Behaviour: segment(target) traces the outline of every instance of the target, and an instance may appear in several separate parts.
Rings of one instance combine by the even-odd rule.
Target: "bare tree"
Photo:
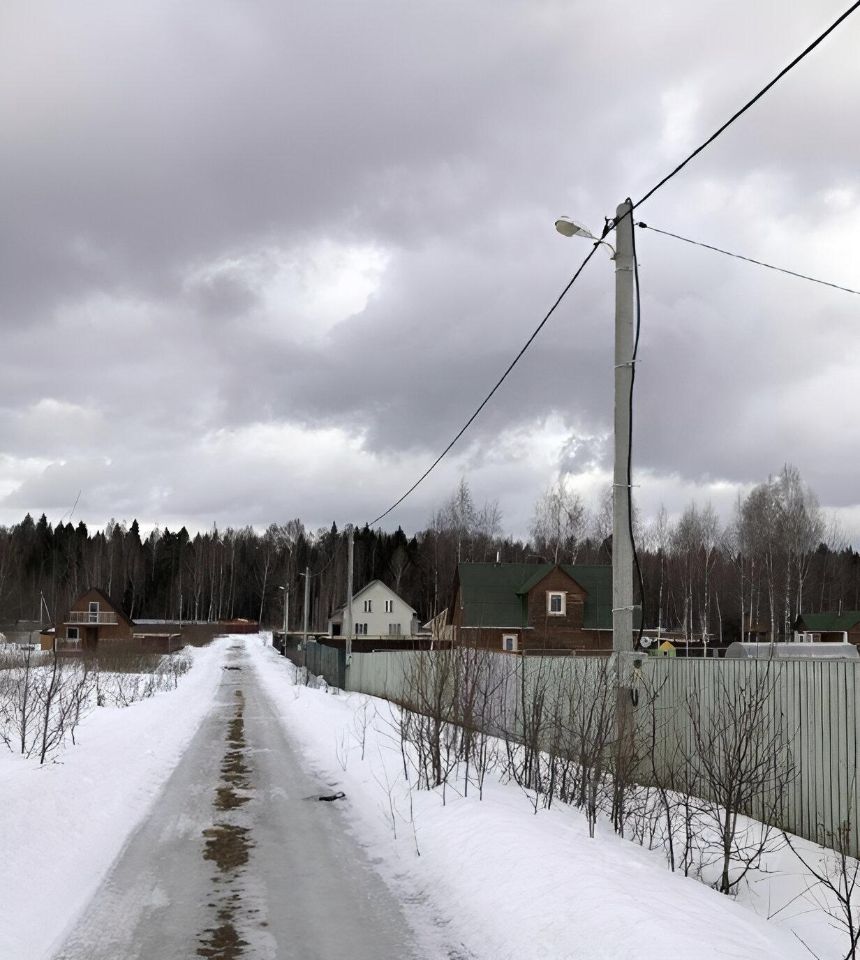
[[[561,477],[557,483],[547,488],[536,501],[530,531],[535,550],[556,564],[565,560],[571,563],[575,562],[586,524],[586,511],[581,499],[577,494],[567,489],[564,481]]]

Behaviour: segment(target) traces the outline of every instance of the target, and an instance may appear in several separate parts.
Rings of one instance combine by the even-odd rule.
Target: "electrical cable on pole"
[[[736,259],[750,263],[781,273],[854,295],[860,295],[860,291],[784,268],[740,254],[734,253],[704,242],[694,240],[650,225],[640,221],[634,224],[638,227],[682,241],[691,245],[697,246]]]
[[[860,0],[856,1],[799,54],[776,74],[766,85],[739,109],[708,138],[671,171],[653,186],[637,201],[632,205],[631,212],[640,206],[674,177],[692,160],[718,138],[730,126],[754,105],[772,88],[822,42],[844,21],[860,7]]]
[[[635,202],[623,205],[627,212],[619,213],[621,206],[616,212],[616,218],[607,220],[601,236],[543,319],[485,398],[442,452],[416,481],[393,504],[371,521],[367,525],[372,527],[399,506],[430,474],[448,453],[471,425],[528,349],[592,257],[600,244],[610,232],[618,228],[621,218],[632,217],[633,212],[670,181],[763,97],[785,76],[814,50],[852,14],[860,7],[860,0],[856,1],[784,67],[762,88],[741,107],[709,137]],[[857,292],[844,288],[839,288],[853,293]],[[635,277],[638,283],[638,270]]]
[[[410,495],[437,466],[471,425],[526,352],[594,255],[601,241],[597,241],[551,307],[515,357],[477,408],[442,452],[409,489],[385,511],[367,524],[371,527],[390,513]]]

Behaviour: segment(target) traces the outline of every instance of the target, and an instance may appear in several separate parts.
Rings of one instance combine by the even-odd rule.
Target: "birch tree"
[[[578,494],[567,489],[561,477],[555,484],[547,488],[536,501],[530,531],[534,547],[537,552],[556,564],[565,560],[575,563],[586,525],[586,512],[584,504]]]

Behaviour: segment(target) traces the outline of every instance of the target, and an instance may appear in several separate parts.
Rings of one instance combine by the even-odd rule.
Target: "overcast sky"
[[[45,512],[52,523],[69,514],[99,528],[111,518],[194,529],[280,522],[299,515],[310,526],[369,521],[399,497],[453,436],[517,351],[588,251],[587,242],[558,236],[552,222],[564,213],[597,229],[628,194],[636,200],[843,11],[847,0],[605,0],[472,0],[456,2],[236,0],[57,3],[0,6],[0,525]],[[728,519],[736,496],[790,461],[860,543],[860,299],[638,231],[642,303],[641,363],[637,375],[634,464],[643,514],[709,500]],[[857,13],[689,167],[636,212],[649,224],[860,289],[860,17]],[[536,495],[561,472],[587,498],[597,498],[611,475],[613,268],[601,251],[490,405],[440,468],[386,522],[413,532],[466,475],[478,500],[498,499],[507,531],[524,536]]]

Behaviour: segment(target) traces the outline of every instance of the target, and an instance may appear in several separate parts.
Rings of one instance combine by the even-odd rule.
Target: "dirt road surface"
[[[345,824],[349,798],[322,802],[317,797],[335,795],[338,786],[320,782],[307,775],[245,656],[242,642],[230,648],[223,679],[212,707],[149,816],[132,837],[80,921],[56,956],[56,960],[189,960],[198,956],[215,960],[408,960],[417,956],[400,906],[375,874]]]

